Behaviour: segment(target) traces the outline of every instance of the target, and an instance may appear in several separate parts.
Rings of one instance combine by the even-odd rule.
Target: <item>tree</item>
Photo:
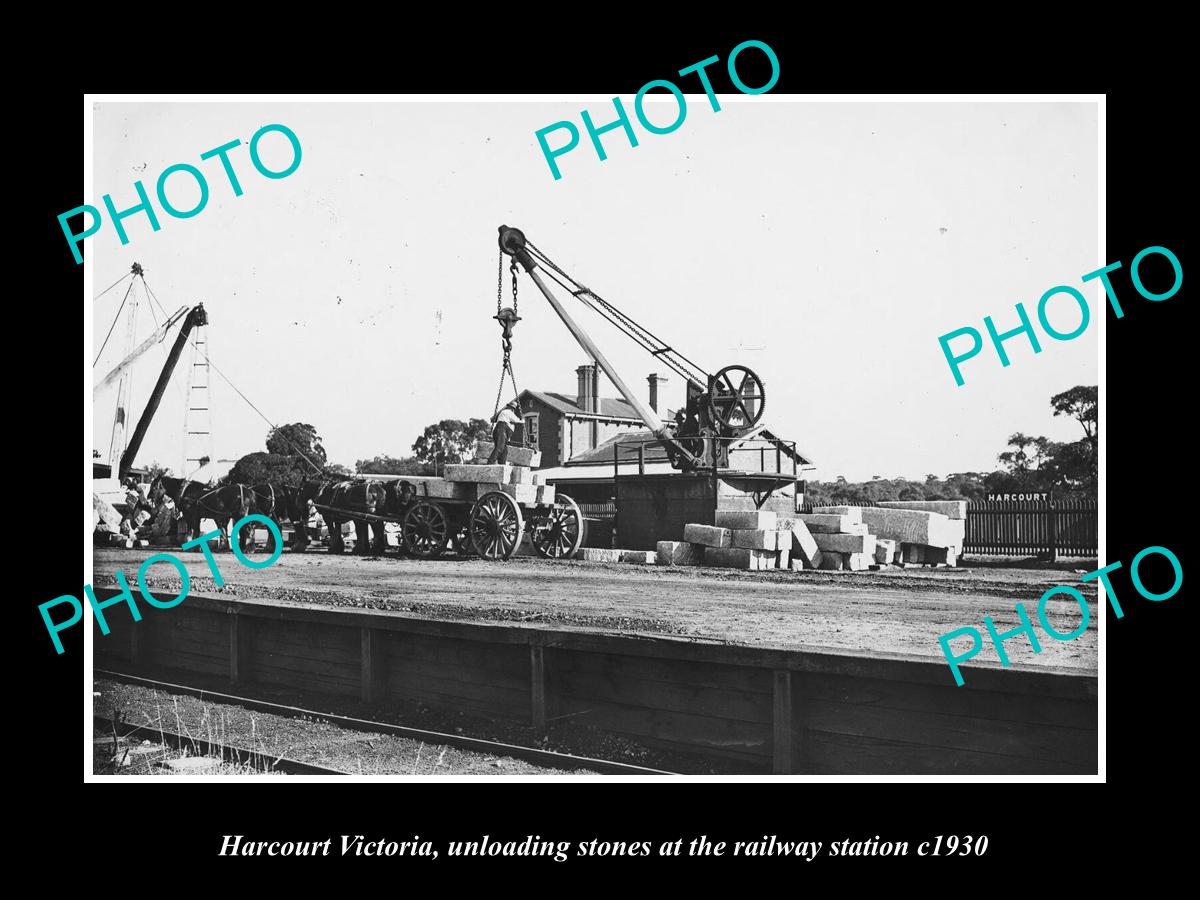
[[[279,486],[298,487],[306,474],[313,472],[299,456],[260,452],[255,452],[241,457],[232,468],[224,480],[228,483],[253,485],[268,482]]]
[[[355,466],[357,474],[415,475],[427,475],[432,474],[432,467],[428,464],[420,461],[413,457],[403,457],[399,458],[386,455],[382,455],[369,459],[357,460]]]
[[[281,456],[290,456],[301,454],[318,467],[324,467],[327,461],[327,455],[314,426],[302,422],[273,427],[266,438],[266,449],[268,453]]]
[[[1008,443],[1013,450],[1000,453],[998,459],[1010,475],[1021,477],[1040,470],[1047,461],[1051,451],[1051,442],[1043,436],[1032,437],[1018,431],[1010,436]]]
[[[1076,419],[1084,430],[1085,438],[1090,444],[1094,454],[1098,446],[1098,386],[1076,386],[1069,390],[1053,396],[1050,400],[1055,416],[1066,415]]]
[[[468,422],[457,420],[444,420],[426,427],[423,433],[412,446],[415,458],[421,462],[442,465],[449,463],[461,462],[477,441],[489,439],[489,425],[484,419],[473,418]]]
[[[153,461],[147,467],[146,480],[152,482],[160,475],[169,475],[171,472],[171,468],[161,465],[158,461]]]

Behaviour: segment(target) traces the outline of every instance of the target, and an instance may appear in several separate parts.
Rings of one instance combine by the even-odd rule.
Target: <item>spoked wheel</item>
[[[727,428],[750,428],[760,420],[765,409],[765,389],[761,380],[752,370],[737,364],[723,368],[710,378],[710,416],[721,425]]]
[[[444,549],[450,536],[450,527],[447,515],[440,505],[426,500],[422,500],[413,504],[405,514],[403,524],[403,539],[408,552],[419,558],[426,559],[438,556]]]
[[[477,500],[470,512],[468,526],[471,543],[479,557],[491,560],[507,560],[520,544],[523,534],[524,524],[520,507],[512,497],[500,492],[489,492]]]
[[[584,537],[584,521],[578,506],[569,496],[557,493],[555,503],[546,516],[540,517],[533,526],[530,537],[535,550],[544,558],[567,559],[573,557],[581,545]]]
[[[453,531],[450,540],[450,545],[456,554],[463,557],[476,555],[469,534],[469,525],[463,524]]]

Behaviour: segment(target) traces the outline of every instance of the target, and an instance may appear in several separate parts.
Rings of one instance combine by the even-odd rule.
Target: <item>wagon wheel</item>
[[[471,542],[478,556],[491,560],[504,560],[509,558],[520,544],[523,534],[524,523],[520,507],[513,498],[503,493],[494,491],[486,494],[473,505],[468,520],[468,528]]]
[[[405,514],[403,522],[403,539],[408,552],[419,558],[426,559],[440,555],[447,543],[450,533],[449,521],[443,508],[437,504],[424,499],[413,504]]]
[[[584,533],[584,521],[578,506],[569,496],[557,493],[555,503],[545,517],[539,517],[530,534],[531,542],[538,553],[545,558],[564,559],[573,557],[582,544]]]
[[[470,537],[469,528],[468,524],[464,523],[452,531],[450,539],[450,545],[457,555],[463,557],[476,555]]]
[[[756,424],[762,416],[765,406],[765,389],[761,380],[753,371],[743,366],[733,365],[722,369],[713,376],[710,383],[710,411],[712,419],[726,428],[749,428]]]

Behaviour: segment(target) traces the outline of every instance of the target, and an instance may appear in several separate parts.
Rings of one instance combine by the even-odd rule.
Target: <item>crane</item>
[[[684,471],[727,465],[731,441],[754,434],[765,409],[765,389],[760,378],[746,366],[729,365],[712,375],[563,271],[517,229],[504,225],[499,227],[499,250],[513,259],[514,285],[516,263],[521,265],[582,348],[593,359],[665,449],[673,467]],[[584,329],[573,320],[542,278],[539,270],[618,328],[658,360],[683,377],[687,386],[686,407],[678,423],[664,423],[626,384]],[[517,317],[515,311],[504,310],[498,315],[507,338]]]

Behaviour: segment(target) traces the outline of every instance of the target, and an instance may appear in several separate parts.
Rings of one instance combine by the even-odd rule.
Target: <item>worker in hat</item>
[[[521,408],[519,399],[515,399],[499,410],[493,418],[493,449],[488,459],[488,464],[505,464],[507,460],[507,451],[510,438],[516,426],[522,422],[520,415]]]

